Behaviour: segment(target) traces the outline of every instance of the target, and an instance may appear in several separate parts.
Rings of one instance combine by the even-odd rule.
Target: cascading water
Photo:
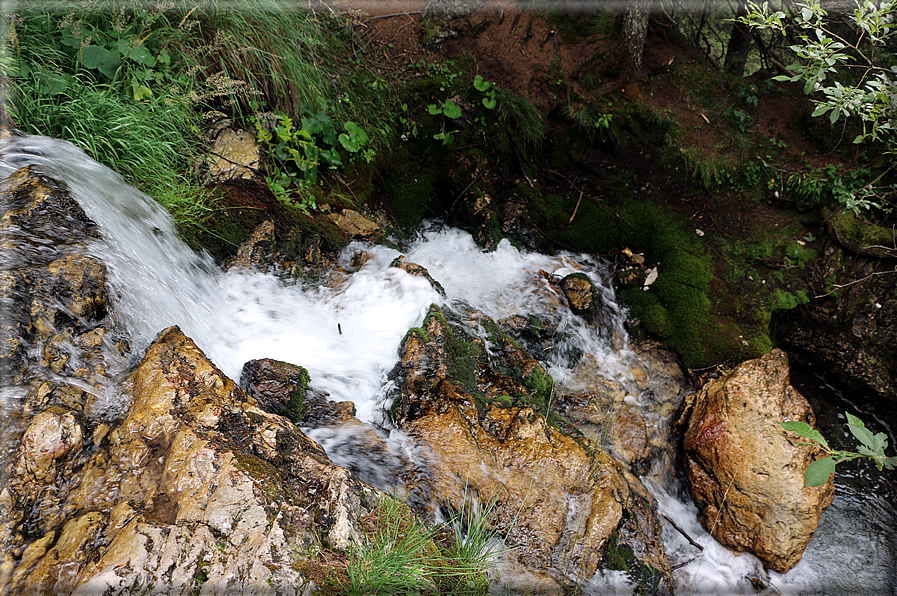
[[[573,349],[587,355],[590,367],[604,377],[619,381],[630,394],[626,401],[648,409],[665,398],[643,399],[630,371],[639,363],[627,345],[622,313],[613,304],[612,290],[607,286],[603,296],[611,311],[611,329],[597,330],[563,308],[540,272],[563,273],[576,269],[585,273],[600,287],[607,285],[600,263],[584,255],[549,256],[518,250],[504,240],[494,252],[481,251],[466,232],[433,227],[422,232],[403,254],[393,248],[354,242],[343,252],[343,270],[351,270],[351,256],[363,249],[371,257],[353,273],[334,272],[326,283],[316,287],[286,284],[274,276],[238,269],[221,272],[207,256],[196,254],[179,241],[170,218],[158,205],[68,143],[37,137],[11,137],[0,142],[0,179],[31,163],[45,173],[66,182],[88,216],[100,225],[102,238],[90,248],[107,266],[115,303],[115,324],[131,338],[133,355],[138,358],[159,331],[177,323],[230,378],[238,379],[244,362],[256,358],[275,358],[308,368],[315,388],[328,392],[333,400],[354,402],[360,421],[383,425],[388,371],[394,366],[399,345],[407,329],[420,324],[431,302],[450,309],[461,302],[497,320],[515,314],[547,316],[567,326],[565,345],[555,346],[557,355]],[[859,506],[865,498],[840,486],[833,506],[826,511],[802,562],[787,575],[767,574],[754,556],[733,554],[716,543],[698,524],[694,507],[668,469],[656,469],[644,480],[657,498],[662,512],[705,548],[702,554],[671,526],[664,530],[665,547],[675,570],[676,594],[756,594],[754,580],[761,580],[767,593],[800,594],[846,593],[897,594],[897,542],[893,534],[897,524],[893,502],[869,499],[870,506]],[[561,388],[578,391],[587,386],[589,376],[569,367],[564,356],[548,356],[546,364]],[[599,573],[586,587],[587,594],[627,593],[626,582],[613,572]],[[447,292],[444,298],[424,279],[389,265],[399,255],[425,267]],[[126,406],[114,386],[104,394],[96,415],[112,418]],[[323,445],[333,450],[341,437],[329,435]]]

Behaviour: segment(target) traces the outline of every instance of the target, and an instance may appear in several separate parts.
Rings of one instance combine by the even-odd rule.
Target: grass
[[[392,496],[385,496],[366,520],[366,541],[351,548],[343,590],[352,595],[373,594],[413,594],[428,593],[482,595],[488,593],[489,582],[484,573],[495,551],[492,544],[495,534],[487,527],[488,512],[475,512],[468,509],[453,515],[447,526],[428,527],[417,519],[406,503]]]
[[[547,127],[537,107],[527,99],[521,96],[499,89],[497,108],[499,123],[518,133],[525,143],[537,146],[543,141],[548,131]]]
[[[2,64],[13,80],[11,116],[24,132],[67,139],[83,148],[92,158],[115,170],[171,210],[180,226],[197,224],[210,209],[208,194],[191,178],[194,165],[205,151],[202,115],[233,118],[238,126],[248,126],[249,115],[272,110],[298,118],[325,110],[340,126],[350,119],[369,131],[373,144],[387,141],[391,129],[379,123],[388,121],[391,92],[388,85],[366,73],[358,46],[361,42],[349,17],[343,14],[304,8],[283,0],[191,3],[177,0],[165,9],[142,5],[135,7],[111,0],[99,0],[84,6],[67,3],[40,3],[33,9],[25,7],[4,24]]]

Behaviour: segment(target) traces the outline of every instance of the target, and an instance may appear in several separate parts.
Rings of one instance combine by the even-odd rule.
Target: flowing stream
[[[40,137],[10,138],[0,141],[0,179],[29,164],[67,183],[88,216],[100,225],[102,237],[90,250],[107,265],[114,303],[114,323],[131,337],[133,358],[138,358],[158,332],[171,325],[179,325],[230,378],[239,379],[243,363],[254,358],[276,358],[308,368],[314,388],[327,391],[335,401],[353,401],[361,421],[388,427],[384,414],[389,372],[395,365],[400,342],[409,327],[420,325],[431,302],[449,308],[462,302],[497,320],[515,314],[550,314],[570,327],[563,345],[555,353],[580,349],[600,376],[620,382],[629,394],[626,402],[650,408],[650,403],[666,401],[662,394],[645,400],[632,373],[642,365],[627,343],[623,320],[601,262],[586,255],[565,254],[549,256],[516,249],[505,240],[492,252],[481,251],[466,232],[435,226],[425,229],[403,250],[355,242],[342,252],[342,268],[321,285],[287,284],[277,277],[240,269],[221,272],[208,256],[194,253],[177,238],[170,216],[150,199],[68,143]],[[897,521],[893,483],[858,492],[850,483],[839,482],[834,504],[823,514],[817,533],[799,565],[787,574],[767,573],[752,555],[735,555],[715,542],[696,520],[696,510],[665,459],[642,479],[658,499],[661,511],[705,548],[702,554],[668,523],[663,538],[674,572],[677,594],[897,594]],[[608,325],[601,330],[584,324],[580,318],[562,314],[559,301],[539,271],[562,274],[579,269],[603,289]],[[581,390],[589,381],[582,371],[569,368],[564,356],[549,356],[545,363],[562,388]],[[585,586],[588,594],[630,593],[629,585],[617,572],[599,573]],[[112,379],[99,400],[95,416],[114,418],[128,407]],[[446,289],[444,298],[426,280],[389,265],[400,254],[424,267]],[[350,265],[353,255],[363,250],[371,257],[357,270]],[[329,451],[340,442],[337,436],[322,442]]]

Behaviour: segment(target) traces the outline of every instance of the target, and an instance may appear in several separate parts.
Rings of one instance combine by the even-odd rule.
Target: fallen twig
[[[661,516],[667,521],[692,545],[703,552],[704,548],[696,542],[679,526],[674,522],[671,518],[664,514]]]
[[[889,274],[893,273],[897,273],[897,266],[895,266],[895,269],[891,271],[873,272],[866,276],[866,277],[843,284],[835,284],[833,289],[825,294],[814,296],[814,299],[817,299],[825,297],[831,294],[837,290],[858,283],[865,281],[875,276]]]

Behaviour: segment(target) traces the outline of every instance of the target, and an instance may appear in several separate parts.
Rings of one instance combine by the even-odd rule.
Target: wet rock
[[[570,308],[573,313],[583,317],[588,320],[592,320],[598,305],[598,294],[594,285],[586,275],[581,273],[573,273],[564,277],[559,284],[570,305]]]
[[[382,236],[384,232],[380,225],[356,211],[349,209],[345,209],[338,213],[330,213],[326,216],[332,221],[345,233],[349,236],[355,238],[372,238]]]
[[[796,419],[815,426],[815,417],[809,403],[790,385],[788,363],[784,353],[774,350],[762,358],[744,363],[730,373],[709,383],[698,393],[687,398],[683,416],[687,428],[683,440],[684,463],[694,499],[699,505],[701,523],[723,544],[737,551],[750,551],[759,557],[768,568],[784,573],[798,563],[817,526],[821,513],[831,502],[834,492],[831,480],[819,487],[804,487],[804,474],[807,466],[822,455],[821,449],[804,444],[801,438],[785,432],[777,423]]]
[[[512,397],[512,391],[536,394],[554,386],[540,365],[511,342],[495,341],[488,351],[477,342],[466,338],[460,322],[452,322],[433,305],[423,327],[408,333],[400,351],[401,360],[393,374],[396,380],[396,395],[391,413],[396,425],[419,443],[426,463],[405,478],[412,502],[431,512],[440,506],[459,510],[468,499],[495,504],[490,521],[515,548],[515,556],[529,569],[551,574],[559,582],[587,580],[596,571],[611,537],[615,535],[637,553],[632,567],[655,569],[657,582],[667,586],[668,568],[660,539],[660,527],[649,496],[642,484],[592,442],[573,438],[552,425],[520,396]],[[522,371],[530,367],[529,380],[537,376],[542,382],[526,384],[501,372]],[[470,319],[489,329],[481,313],[469,313]],[[639,529],[626,527],[627,520],[638,518]],[[547,403],[536,397],[530,404]]]
[[[410,262],[406,259],[404,255],[401,255],[392,261],[390,266],[399,268],[412,275],[422,277],[428,280],[433,287],[442,297],[446,296],[445,291],[441,284],[431,276],[426,268],[418,264]]]
[[[297,563],[323,544],[342,550],[361,537],[358,524],[371,510],[378,493],[329,460],[320,447],[284,418],[266,412],[208,361],[196,345],[174,327],[159,335],[130,379],[131,404],[121,424],[99,427],[88,434],[72,413],[49,411],[36,415],[23,440],[10,485],[0,492],[0,538],[4,551],[13,555],[0,562],[0,591],[11,594],[68,593],[84,595],[129,593],[147,591],[176,594],[273,593],[300,594],[310,586],[296,570]],[[66,483],[56,482],[60,515],[47,516],[45,503],[34,498],[35,490],[84,450],[88,435],[92,436],[92,448],[76,469],[66,470]]]
[[[47,519],[57,517],[68,472],[78,465],[82,444],[90,441],[83,412],[91,410],[109,381],[107,365],[123,366],[127,343],[108,327],[109,294],[106,289],[106,268],[90,255],[92,243],[100,237],[98,227],[84,213],[65,186],[30,167],[19,170],[0,182],[0,202],[5,210],[0,217],[0,374],[3,381],[3,398],[8,406],[0,425],[0,474],[9,479],[16,468],[24,480],[7,485],[4,503],[13,503],[11,490],[24,490],[30,503],[42,503]],[[12,528],[25,516],[23,511],[0,512],[0,543],[9,544]]]
[[[241,243],[235,256],[225,264],[225,270],[233,267],[254,268],[262,270],[266,267],[275,249],[276,236],[274,222],[267,220],[258,225],[248,239]]]
[[[651,444],[641,408],[624,403],[625,393],[613,381],[607,381],[608,390],[589,394],[559,395],[554,410],[584,435],[608,451],[617,459],[628,466],[632,470],[645,473],[655,452]]]
[[[20,384],[24,378],[47,377],[47,371],[68,376],[78,376],[95,384],[97,374],[102,374],[102,357],[95,349],[89,358],[71,359],[70,344],[74,341],[94,343],[93,348],[100,348],[105,331],[101,327],[107,315],[106,269],[100,262],[88,255],[90,243],[99,237],[98,227],[84,213],[65,186],[41,174],[35,168],[24,168],[0,182],[0,200],[7,210],[0,218],[0,259],[4,266],[0,277],[0,300],[3,316],[0,322],[0,371],[7,384]]]
[[[268,412],[288,417],[292,421],[298,424],[303,415],[306,393],[309,381],[309,373],[305,368],[284,362],[271,359],[262,359],[247,361],[243,367],[240,380],[240,384],[247,394],[257,401],[259,407]]]

